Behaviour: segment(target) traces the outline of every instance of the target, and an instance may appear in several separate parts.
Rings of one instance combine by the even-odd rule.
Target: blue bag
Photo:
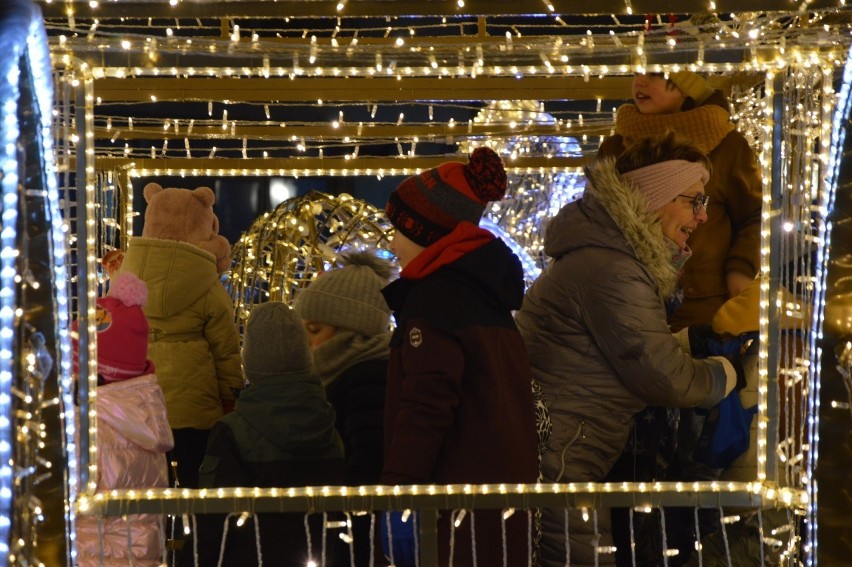
[[[734,390],[713,408],[706,411],[706,418],[693,455],[694,460],[713,468],[727,468],[741,455],[746,452],[749,446],[751,421],[757,412],[757,405],[747,409],[743,407],[738,391]],[[696,409],[696,414],[702,411]]]
[[[388,560],[393,559],[394,567],[416,567],[417,563],[418,516],[417,512],[412,513],[403,521],[403,512],[396,511],[382,513],[381,522],[381,541],[383,552]]]

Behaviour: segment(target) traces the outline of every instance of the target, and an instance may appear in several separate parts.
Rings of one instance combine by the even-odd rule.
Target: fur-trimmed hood
[[[666,241],[656,214],[647,212],[645,202],[641,194],[628,183],[622,180],[615,169],[613,158],[602,158],[586,169],[587,183],[583,198],[564,207],[547,225],[544,246],[545,253],[550,257],[557,258],[579,248],[596,247],[619,250],[634,257],[646,268],[657,285],[657,292],[664,302],[676,292],[678,273],[672,261],[672,253]]]

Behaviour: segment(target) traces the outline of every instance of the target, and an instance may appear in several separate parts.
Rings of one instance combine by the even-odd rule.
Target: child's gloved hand
[[[417,567],[417,554],[416,541],[419,524],[416,512],[412,513],[396,511],[382,513],[381,524],[381,541],[384,554],[391,561],[395,567]]]

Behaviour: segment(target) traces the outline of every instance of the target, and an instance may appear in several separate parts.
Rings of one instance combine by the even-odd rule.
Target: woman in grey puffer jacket
[[[515,320],[526,343],[535,378],[540,384],[552,421],[552,435],[541,465],[545,482],[601,482],[625,447],[633,415],[648,405],[671,407],[712,407],[737,385],[736,370],[724,358],[693,359],[688,353],[688,336],[674,337],[667,326],[664,303],[676,290],[678,271],[689,254],[686,242],[691,232],[706,220],[704,186],[709,176],[707,158],[695,147],[681,143],[673,133],[662,137],[638,141],[615,161],[607,159],[596,162],[588,172],[584,198],[566,205],[546,227],[545,252],[554,260],[528,291]],[[603,549],[611,545],[609,509],[598,508],[596,517],[584,522],[579,511],[569,511],[570,565],[614,565],[614,556]],[[566,564],[564,510],[543,511],[540,559],[542,567]]]

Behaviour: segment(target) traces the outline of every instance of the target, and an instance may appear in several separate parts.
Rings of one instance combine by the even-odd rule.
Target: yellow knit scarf
[[[701,106],[691,110],[668,114],[658,114],[648,115],[642,114],[634,104],[624,104],[618,108],[616,116],[616,132],[622,136],[626,147],[641,138],[661,135],[668,130],[672,130],[685,137],[706,154],[715,149],[734,128],[734,124],[730,122],[729,113],[722,107],[715,105]]]

